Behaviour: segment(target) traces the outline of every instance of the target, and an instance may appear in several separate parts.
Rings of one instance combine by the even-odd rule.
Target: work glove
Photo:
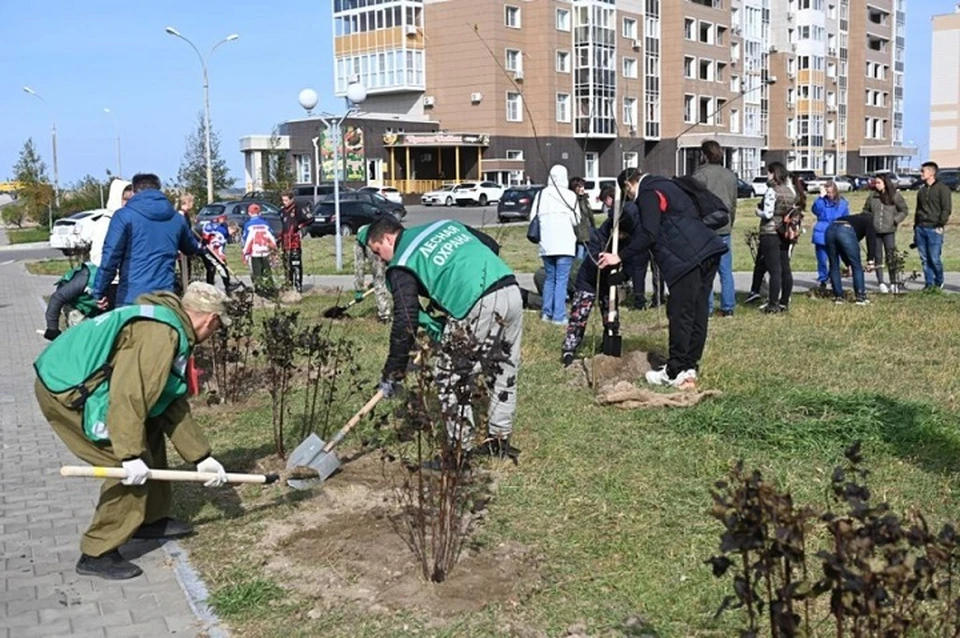
[[[53,341],[54,340],[61,335],[61,331],[57,329],[46,329],[43,335],[44,338],[49,341]]]
[[[227,482],[227,478],[225,470],[221,463],[211,456],[209,456],[197,464],[197,472],[215,473],[218,475],[203,484],[207,487],[217,487],[221,486]]]
[[[391,398],[403,389],[402,381],[396,380],[382,379],[379,385],[379,389],[385,398]]]
[[[137,486],[142,485],[147,481],[149,469],[140,457],[134,459],[122,462],[122,466],[126,474],[126,478],[121,481],[123,485],[130,486]]]
[[[364,296],[364,291],[360,290],[356,290],[353,295],[354,299],[355,302],[359,302],[363,300]]]

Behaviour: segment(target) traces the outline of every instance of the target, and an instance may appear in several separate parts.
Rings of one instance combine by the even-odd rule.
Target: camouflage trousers
[[[354,241],[355,290],[362,291],[366,288],[365,280],[366,262],[371,264],[374,293],[376,299],[378,319],[389,320],[391,316],[391,296],[386,286],[386,264],[376,255],[368,254],[365,248]]]

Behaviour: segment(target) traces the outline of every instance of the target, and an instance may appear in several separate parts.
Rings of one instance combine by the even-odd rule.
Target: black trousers
[[[670,378],[674,378],[682,371],[699,369],[699,362],[703,353],[707,336],[708,318],[708,300],[707,291],[712,287],[719,265],[720,257],[716,256],[708,259],[670,285],[670,295],[667,302],[667,314],[669,322],[669,357],[667,363],[667,373]]]
[[[765,273],[770,273],[768,303],[788,306],[793,286],[793,278],[790,260],[790,253],[793,243],[787,241],[776,235],[760,235],[759,250],[754,270],[751,291],[758,293]]]
[[[648,264],[651,270],[652,286],[653,290],[651,304],[661,303],[666,299],[665,284],[660,274],[659,269],[651,253],[647,252],[633,264],[632,272],[628,273],[632,280],[634,303],[634,307],[644,307],[646,303],[646,292],[645,281]]]
[[[292,286],[298,293],[302,292],[303,273],[302,258],[302,248],[292,248],[286,251],[286,278],[287,284]]]
[[[889,275],[890,283],[897,283],[898,279],[894,259],[896,251],[896,235],[893,231],[892,233],[878,233],[876,236],[876,251],[878,259],[885,259]],[[883,269],[878,262],[875,273],[878,283],[884,283],[883,273]]]

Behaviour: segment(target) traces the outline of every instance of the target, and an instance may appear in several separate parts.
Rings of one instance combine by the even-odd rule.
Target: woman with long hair
[[[755,269],[753,292],[758,291],[759,287],[756,276],[759,269],[761,282],[764,270],[770,274],[768,303],[761,307],[761,311],[772,314],[787,311],[793,286],[793,279],[790,261],[793,246],[797,238],[780,235],[784,221],[792,215],[804,211],[806,203],[805,188],[802,180],[790,174],[782,163],[774,162],[768,165],[768,188],[760,206],[756,209],[756,214],[760,219],[758,261],[762,259],[762,267],[759,263]]]
[[[836,219],[849,215],[849,203],[839,193],[836,183],[831,180],[824,185],[820,195],[812,206],[812,213],[818,218],[812,233],[812,242],[815,246],[818,275],[817,279],[821,289],[825,290],[829,276],[829,262],[827,250],[826,231]]]
[[[890,282],[894,292],[898,292],[898,274],[896,270],[896,230],[909,213],[908,206],[894,181],[889,174],[884,174],[873,180],[872,189],[864,205],[862,212],[872,214],[876,234],[878,266],[875,271],[881,293],[888,293],[892,289],[884,282],[883,268],[879,266],[881,251],[886,262]]]

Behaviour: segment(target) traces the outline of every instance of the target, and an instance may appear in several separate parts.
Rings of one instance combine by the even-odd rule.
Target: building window
[[[709,81],[713,80],[713,60],[699,59],[699,67],[698,76],[700,80]]]
[[[519,7],[506,5],[505,8],[505,26],[512,28],[521,28],[521,11]]]
[[[684,123],[694,123],[694,107],[695,95],[684,95]]]
[[[716,101],[716,106],[714,114],[714,124],[718,126],[722,126],[724,122],[723,121],[723,110],[726,104],[726,100],[718,98]]]
[[[523,122],[522,111],[522,97],[520,93],[516,92],[506,92],[506,119],[510,122]]]
[[[521,51],[516,49],[506,49],[505,54],[505,66],[506,70],[514,72],[522,72],[522,68]]]
[[[624,152],[622,155],[622,169],[637,168],[639,165],[639,156],[638,152],[630,151],[632,152]]]
[[[638,110],[637,98],[633,97],[624,97],[623,102],[623,121],[630,132],[635,132],[637,128]]]
[[[312,159],[310,155],[304,154],[298,154],[294,156],[297,176],[297,183],[306,184],[312,183]]]
[[[703,21],[700,21],[699,26],[698,39],[701,43],[714,44],[714,28],[712,23]]]
[[[739,111],[736,109],[731,109],[730,114],[730,132],[736,134],[740,132],[739,119]]]
[[[560,73],[571,73],[571,55],[569,51],[556,51],[556,71]]]
[[[684,35],[685,39],[690,40],[695,40],[695,20],[689,18],[685,18],[684,23]]]
[[[556,122],[568,123],[571,122],[571,96],[567,93],[557,93],[556,98]]]
[[[584,154],[584,177],[590,179],[596,179],[599,175],[599,160],[598,153],[594,152],[588,152]]]
[[[524,155],[523,150],[511,150],[507,149],[505,153],[505,158],[509,160],[524,160]]]
[[[692,79],[695,77],[694,72],[695,58],[692,56],[684,56],[684,61],[683,65],[684,73],[684,77]]]
[[[623,29],[622,34],[624,38],[632,40],[638,40],[638,24],[636,19],[630,18],[623,18]]]
[[[702,96],[699,98],[698,119],[698,123],[703,124],[712,124],[713,115],[711,107],[712,102],[712,98],[708,96]]]
[[[571,29],[571,19],[570,10],[558,8],[556,11],[556,30],[569,32]]]
[[[626,56],[623,60],[623,76],[626,78],[638,78],[638,71],[637,60],[634,58],[626,58]]]

